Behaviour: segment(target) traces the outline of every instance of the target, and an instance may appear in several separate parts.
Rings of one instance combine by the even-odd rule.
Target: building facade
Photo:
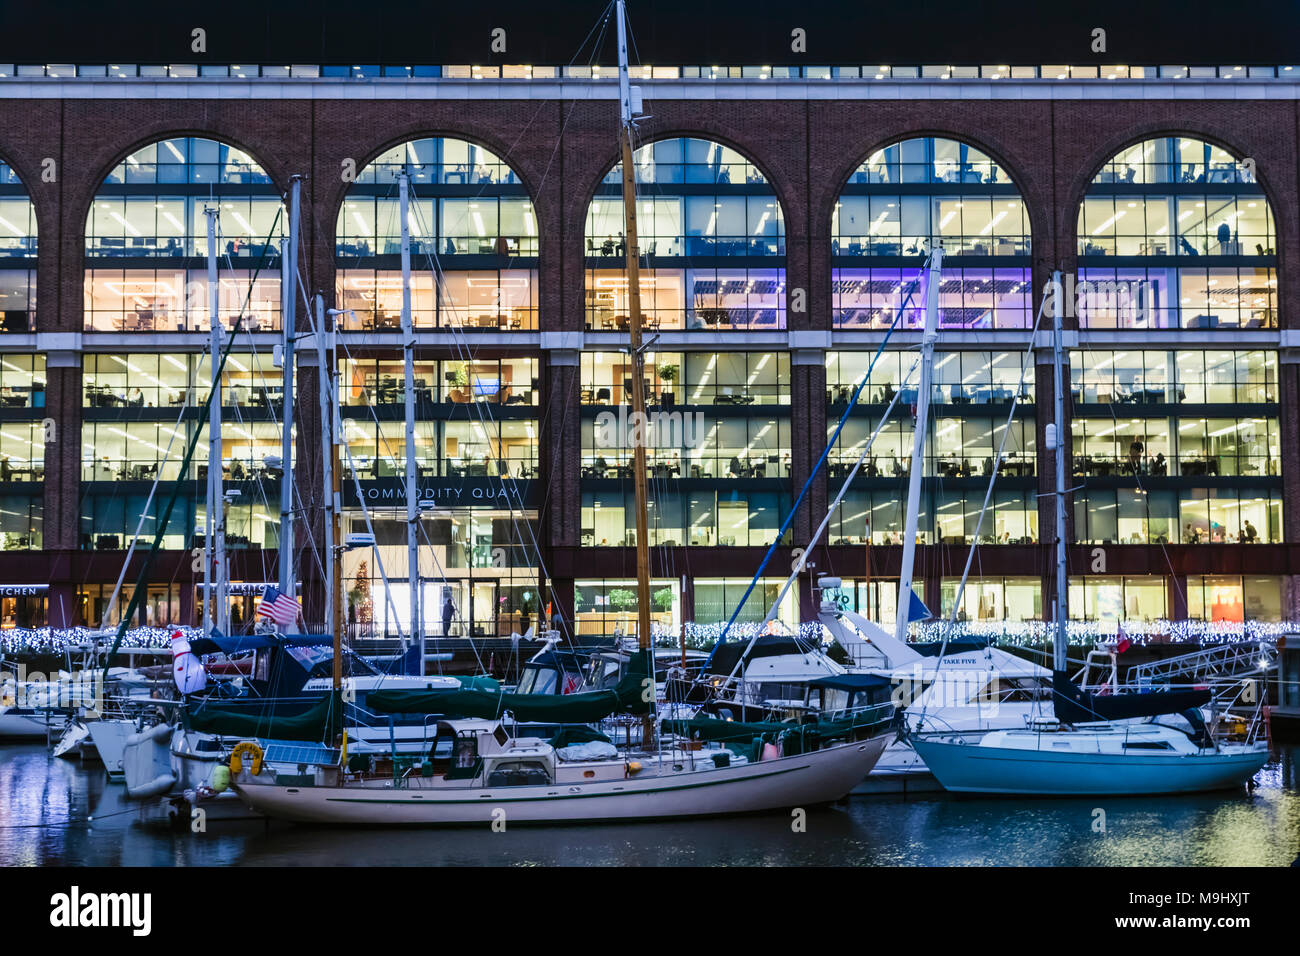
[[[929,607],[950,613],[970,546],[980,544],[958,616],[984,621],[1041,619],[1052,602],[1053,461],[1042,440],[1054,404],[1048,315],[1034,335],[1044,291],[1059,269],[1065,295],[1071,616],[1095,620],[1293,620],[1300,616],[1300,298],[1297,294],[1300,86],[1288,68],[1204,76],[1182,67],[1057,76],[1055,67],[794,71],[738,67],[732,71],[646,70],[637,165],[643,308],[654,339],[642,385],[658,418],[649,446],[654,617],[665,629],[727,620],[842,418],[843,430],[743,614],[760,618],[891,399],[903,394],[780,616],[790,624],[813,617],[813,574],[843,577],[857,608],[890,623],[897,584],[922,300],[907,297],[926,253],[941,242],[945,261],[917,566]],[[131,538],[141,535],[124,580],[134,582],[156,533],[163,532],[138,624],[195,623],[200,603],[208,446],[201,410],[210,380],[206,207],[219,209],[220,322],[236,332],[223,373],[222,457],[235,622],[248,623],[261,582],[275,581],[281,507],[275,466],[283,411],[276,352],[286,311],[279,264],[291,176],[303,177],[297,330],[312,327],[303,292],[339,313],[338,381],[348,444],[342,458],[344,531],[373,531],[377,543],[344,556],[349,620],[359,634],[393,634],[408,613],[397,175],[410,176],[417,459],[423,500],[422,602],[429,632],[441,633],[450,600],[455,634],[524,631],[549,605],[587,634],[629,629],[635,603],[626,287],[613,80],[540,68],[328,71],[316,68],[48,68],[0,78],[0,464],[0,610],[8,627],[116,622],[127,598],[112,598]],[[297,363],[295,542],[308,621],[320,619],[321,503],[319,371],[312,339],[303,337]],[[197,436],[195,462],[181,481],[180,457]],[[982,520],[985,490],[1000,451],[999,477]]]

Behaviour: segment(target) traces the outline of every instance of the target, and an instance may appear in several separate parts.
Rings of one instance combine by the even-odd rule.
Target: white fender
[[[164,774],[160,774],[144,785],[136,787],[127,785],[127,796],[136,799],[142,799],[161,795],[167,793],[176,782],[176,775],[172,771]]]
[[[122,765],[124,781],[128,796],[134,798],[145,798],[165,794],[176,784],[177,778],[170,761],[169,743],[173,728],[170,724],[161,723],[125,737],[123,748]]]

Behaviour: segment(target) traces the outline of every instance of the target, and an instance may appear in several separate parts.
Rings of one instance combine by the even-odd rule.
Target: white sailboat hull
[[[49,711],[34,711],[22,709],[5,709],[0,715],[0,741],[13,740],[43,739],[49,734],[58,734],[66,718],[66,714]]]
[[[1241,786],[1263,766],[1269,754],[1263,749],[1244,747],[1199,753],[1167,754],[1107,753],[987,746],[940,739],[918,739],[913,742],[920,757],[946,790],[961,792],[1054,796],[1175,794],[1227,789]]]
[[[811,753],[722,768],[569,785],[429,788],[284,786],[245,776],[233,784],[247,806],[267,816],[298,822],[350,825],[417,826],[490,824],[504,815],[505,824],[631,821],[757,812],[816,805],[837,800],[848,794],[879,757],[889,738],[883,735],[870,740],[847,743]]]

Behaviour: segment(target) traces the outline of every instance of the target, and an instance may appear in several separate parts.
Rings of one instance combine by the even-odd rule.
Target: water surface
[[[0,865],[189,866],[224,865],[484,865],[517,866],[584,865],[873,865],[882,866],[981,865],[1186,866],[1289,865],[1300,855],[1300,746],[1283,747],[1262,771],[1253,790],[1170,797],[1061,799],[986,798],[946,795],[855,797],[838,806],[809,811],[804,832],[796,832],[788,814],[632,825],[508,829],[503,834],[484,829],[350,831],[262,822],[211,822],[206,833],[177,832],[138,823],[136,804],[126,801],[122,784],[109,784],[100,765],[51,759],[42,745],[0,746]]]

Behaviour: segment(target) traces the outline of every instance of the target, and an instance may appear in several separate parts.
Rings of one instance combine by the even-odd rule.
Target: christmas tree
[[[356,621],[360,624],[370,624],[373,619],[373,605],[371,597],[370,581],[366,560],[361,560],[354,578],[354,586],[349,596],[356,611]]]

